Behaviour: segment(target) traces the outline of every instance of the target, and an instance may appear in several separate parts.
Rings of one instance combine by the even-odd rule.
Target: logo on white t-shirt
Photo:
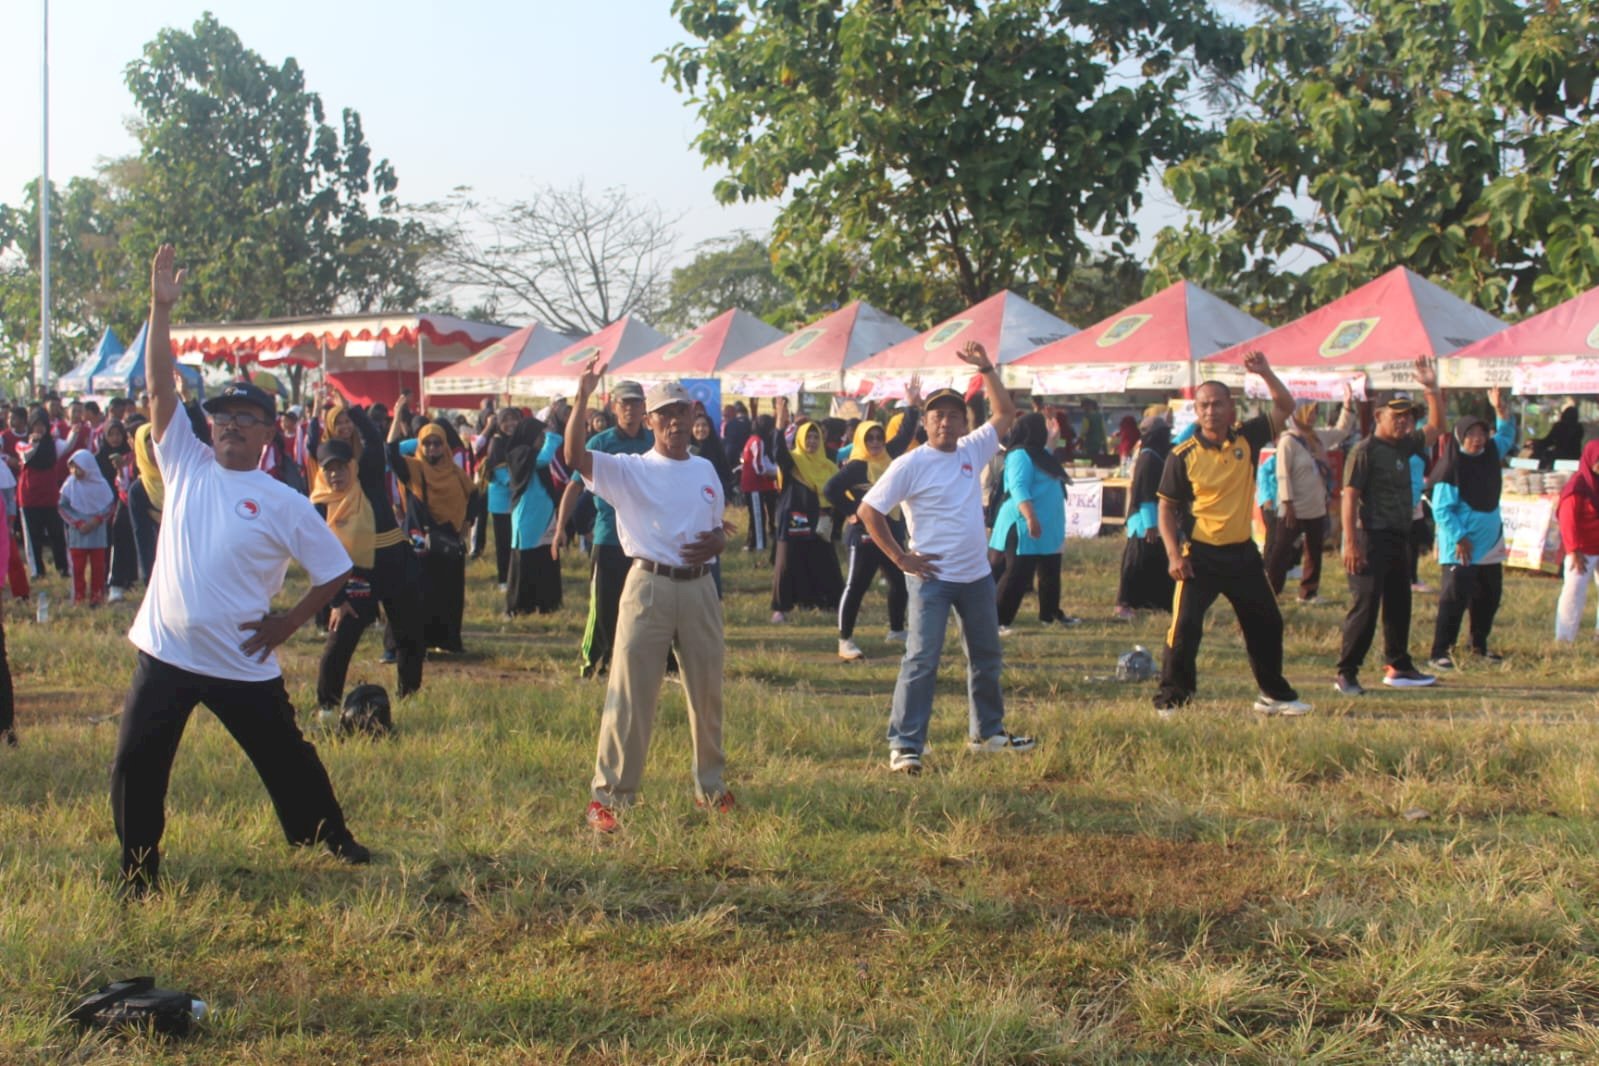
[[[961,477],[970,478],[973,476],[973,465],[969,462],[962,462],[960,469]]]
[[[704,500],[708,503],[714,503],[716,498],[716,493],[714,488],[710,485],[706,484],[701,486],[701,494]]]
[[[236,513],[241,517],[247,520],[255,520],[260,516],[261,508],[258,502],[249,498],[238,500],[235,509]]]

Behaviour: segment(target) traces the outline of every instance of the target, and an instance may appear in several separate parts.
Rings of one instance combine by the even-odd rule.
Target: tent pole
[[[417,337],[418,367],[418,409],[425,416],[426,412],[425,381],[425,336],[419,331]]]

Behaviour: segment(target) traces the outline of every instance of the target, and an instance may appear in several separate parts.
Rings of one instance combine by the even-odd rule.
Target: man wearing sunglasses
[[[198,440],[186,417],[179,417],[170,334],[171,309],[181,294],[183,271],[175,271],[173,246],[163,245],[154,259],[146,358],[156,456],[165,484],[163,523],[149,588],[128,636],[140,654],[124,707],[111,779],[111,803],[122,851],[121,870],[125,890],[138,895],[156,886],[167,787],[174,757],[189,716],[199,703],[211,710],[245,751],[264,782],[289,842],[298,846],[320,843],[345,863],[366,863],[371,854],[352,837],[315,748],[301,735],[273,650],[334,597],[352,568],[344,547],[305,497],[257,468],[262,450],[275,433],[273,396],[246,382],[233,383],[203,405],[213,424],[210,447]],[[292,559],[308,573],[312,586],[287,613],[270,609]]]

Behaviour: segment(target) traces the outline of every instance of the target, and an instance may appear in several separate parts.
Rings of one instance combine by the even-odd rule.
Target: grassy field
[[[768,625],[767,573],[738,552],[728,557],[728,750],[737,813],[711,817],[693,805],[681,689],[667,686],[643,803],[614,838],[598,839],[581,824],[602,688],[575,673],[586,591],[578,559],[567,559],[566,608],[552,619],[501,621],[488,563],[472,566],[466,655],[430,662],[425,691],[400,707],[393,742],[319,742],[354,831],[380,854],[362,870],[286,847],[258,779],[217,722],[202,710],[191,724],[173,776],[161,897],[124,905],[111,890],[116,851],[105,786],[117,726],[90,719],[118,710],[133,658],[123,634],[133,609],[60,610],[42,627],[7,607],[22,747],[1,750],[0,1063],[1022,1062],[1463,1063],[1599,1061],[1599,748],[1594,645],[1551,646],[1555,580],[1512,571],[1498,631],[1503,667],[1470,663],[1436,690],[1339,698],[1330,687],[1344,587],[1333,575],[1326,608],[1286,608],[1288,674],[1317,709],[1302,721],[1260,720],[1239,639],[1224,604],[1214,611],[1201,660],[1201,702],[1169,722],[1148,708],[1152,687],[1101,680],[1135,641],[1158,650],[1165,616],[1109,622],[1119,542],[1069,546],[1066,605],[1089,621],[1075,632],[1044,632],[1027,612],[1007,644],[1006,692],[1012,726],[1042,738],[1029,757],[966,756],[963,661],[945,659],[927,772],[916,781],[888,773],[883,736],[896,659],[885,642],[882,593],[869,597],[857,637],[870,659],[841,664],[830,617],[801,611],[791,626]],[[142,972],[207,999],[215,1010],[193,1041],[81,1036],[61,1016],[89,988]],[[291,692],[308,712],[319,643],[306,631],[283,655]],[[394,683],[369,633],[350,679]],[[1424,653],[1435,609],[1420,596],[1411,647]]]

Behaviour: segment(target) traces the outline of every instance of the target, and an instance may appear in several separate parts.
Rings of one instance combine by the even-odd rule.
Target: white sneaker
[[[1008,637],[1013,634],[1013,630],[1011,626],[1000,625],[997,630],[999,637]]]
[[[1253,705],[1255,710],[1267,716],[1296,717],[1304,716],[1312,711],[1312,705],[1302,700],[1277,700],[1262,694]]]
[[[771,616],[770,620],[772,624],[785,624],[787,621],[786,615],[781,611],[774,611]]]
[[[497,584],[497,590],[502,593],[506,592],[508,589],[508,583],[502,582]]]
[[[1002,732],[986,738],[968,740],[967,750],[974,753],[998,753],[1005,752],[1018,753],[1032,750],[1037,743],[1035,738]]]
[[[893,644],[905,644],[907,641],[907,634],[905,630],[894,630],[890,629],[885,638],[885,642]]]
[[[864,658],[864,652],[850,639],[844,638],[839,640],[838,647],[838,655],[840,659],[848,661],[858,660]]]
[[[125,593],[124,589],[118,586],[110,586],[107,595],[107,603],[114,603],[123,602],[125,598]]]
[[[911,749],[892,749],[889,766],[891,771],[913,775],[921,774],[922,769],[921,754]]]

